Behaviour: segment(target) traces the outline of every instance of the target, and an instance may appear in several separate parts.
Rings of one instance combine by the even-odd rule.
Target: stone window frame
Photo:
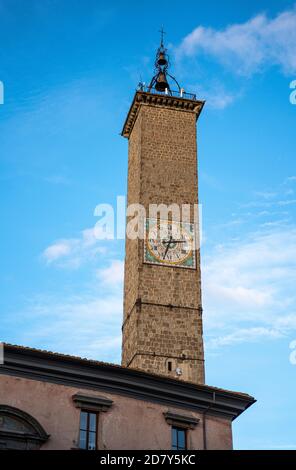
[[[98,437],[98,433],[99,413],[108,411],[112,405],[113,401],[104,397],[100,396],[96,396],[86,395],[79,393],[75,393],[72,397],[75,407],[80,409],[81,412],[93,413],[97,415],[96,422],[96,451],[98,448],[98,442],[97,444]],[[85,450],[77,447],[75,449]],[[80,434],[80,424],[79,426],[79,436]],[[78,440],[78,447],[79,445],[79,439]]]
[[[201,420],[192,416],[180,414],[176,412],[166,411],[168,412],[163,412],[163,415],[168,425],[170,425],[171,429],[176,428],[180,429],[185,431],[185,446],[187,450],[188,448],[189,440],[188,435],[189,431],[195,429],[198,424]]]

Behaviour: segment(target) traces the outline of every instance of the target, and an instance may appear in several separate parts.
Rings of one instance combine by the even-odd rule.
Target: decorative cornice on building
[[[199,385],[144,372],[111,364],[28,348],[4,344],[4,364],[0,366],[0,374],[19,377],[64,385],[65,386],[96,390],[161,404],[171,407],[177,407],[200,412],[205,412],[233,420],[256,401],[253,397],[247,394],[229,391],[204,385]]]
[[[189,99],[179,96],[175,96],[168,94],[161,94],[139,90],[136,92],[121,133],[123,137],[129,138],[135,122],[138,115],[139,110],[142,105],[148,105],[159,106],[168,108],[181,110],[189,112],[192,112],[196,114],[196,120],[199,116],[206,101],[202,101],[194,99]]]
[[[104,397],[95,397],[78,393],[74,395],[73,394],[72,399],[74,403],[77,408],[87,409],[89,411],[104,412],[109,410],[113,403],[113,401]]]
[[[184,415],[182,414],[178,414],[174,412],[164,412],[163,414],[165,419],[168,424],[172,426],[181,427],[184,429],[193,429],[196,427],[200,420],[191,416]]]

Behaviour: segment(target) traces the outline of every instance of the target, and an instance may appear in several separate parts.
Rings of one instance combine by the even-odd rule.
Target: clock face
[[[145,244],[144,261],[148,263],[155,264],[195,269],[196,265],[195,260],[195,235],[194,224],[188,223],[150,219],[146,219],[145,226]]]

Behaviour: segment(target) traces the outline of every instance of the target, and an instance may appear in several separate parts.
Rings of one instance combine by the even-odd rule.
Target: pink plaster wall
[[[164,419],[163,412],[170,411],[196,417],[201,420],[194,430],[188,430],[188,448],[196,450],[203,449],[203,436],[202,415],[188,410],[175,409],[162,405],[97,391],[54,384],[22,378],[0,375],[0,404],[6,404],[20,409],[30,414],[38,420],[50,437],[42,449],[69,449],[77,447],[80,410],[74,406],[72,395],[79,393],[92,396],[102,396],[113,400],[113,406],[106,412],[101,412],[99,416],[98,435],[98,448],[112,450],[135,449],[156,449],[165,450],[171,448],[171,429]],[[231,423],[226,419],[217,418],[207,415],[206,420],[206,440],[208,449],[232,449],[232,436]]]

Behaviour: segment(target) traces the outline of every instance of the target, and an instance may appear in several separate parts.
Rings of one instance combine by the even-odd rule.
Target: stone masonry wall
[[[123,365],[165,375],[176,377],[176,367],[183,371],[179,378],[197,383],[204,383],[204,362],[202,328],[201,289],[199,251],[197,253],[197,270],[144,264],[144,240],[131,240],[127,238],[126,243],[123,340]],[[141,202],[148,212],[149,204],[193,204],[198,202],[196,127],[196,114],[191,111],[186,111],[163,106],[142,104],[129,139],[128,190],[128,204]],[[193,211],[190,220],[193,222]]]

